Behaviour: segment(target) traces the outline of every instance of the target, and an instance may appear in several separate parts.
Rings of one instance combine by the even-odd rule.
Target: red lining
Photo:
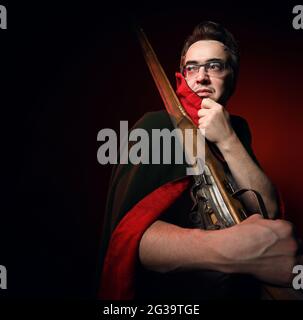
[[[170,182],[160,187],[149,194],[134,206],[123,218],[113,232],[107,252],[104,265],[101,282],[101,289],[97,298],[104,300],[128,300],[134,298],[134,285],[135,267],[138,260],[138,250],[140,241],[142,236],[145,231],[163,212],[169,208],[189,185],[190,181],[189,176],[183,179],[175,182]]]
[[[176,72],[175,74],[176,78],[176,84],[177,88],[176,93],[182,105],[196,126],[198,126],[199,116],[198,117],[198,112],[201,108],[202,98],[198,96],[195,92],[191,90],[181,73]]]

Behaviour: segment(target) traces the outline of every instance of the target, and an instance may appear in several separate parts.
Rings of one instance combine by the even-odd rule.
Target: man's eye
[[[213,62],[209,63],[209,69],[212,70],[217,70],[219,71],[223,69],[223,65],[221,63],[217,62]]]
[[[190,72],[195,71],[200,67],[193,65],[187,65],[186,68],[187,71]]]

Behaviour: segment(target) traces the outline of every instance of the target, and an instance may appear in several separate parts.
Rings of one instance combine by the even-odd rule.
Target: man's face
[[[228,88],[227,79],[231,72],[228,68],[223,71],[215,72],[216,68],[216,64],[214,64],[206,73],[204,67],[200,67],[198,71],[195,74],[185,73],[185,78],[189,87],[198,95],[201,97],[205,97],[210,98],[219,103],[225,95],[226,96]],[[227,62],[228,56],[228,52],[224,50],[224,46],[221,42],[214,40],[202,40],[194,43],[190,46],[185,56],[184,62],[184,66],[187,65],[204,64],[213,61],[223,62],[223,63]]]

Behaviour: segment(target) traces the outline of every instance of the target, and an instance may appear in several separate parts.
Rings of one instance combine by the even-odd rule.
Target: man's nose
[[[200,83],[201,82],[203,82],[208,81],[209,83],[209,76],[207,72],[206,72],[204,67],[203,66],[199,68],[198,74],[196,80],[196,81]]]

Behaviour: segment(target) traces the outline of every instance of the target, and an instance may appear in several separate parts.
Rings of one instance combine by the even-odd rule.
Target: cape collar
[[[177,72],[175,73],[176,79],[176,93],[182,105],[185,109],[188,114],[195,124],[198,126],[198,122],[199,118],[197,113],[201,108],[201,106],[202,98],[198,96],[195,92],[191,90],[181,73]]]

